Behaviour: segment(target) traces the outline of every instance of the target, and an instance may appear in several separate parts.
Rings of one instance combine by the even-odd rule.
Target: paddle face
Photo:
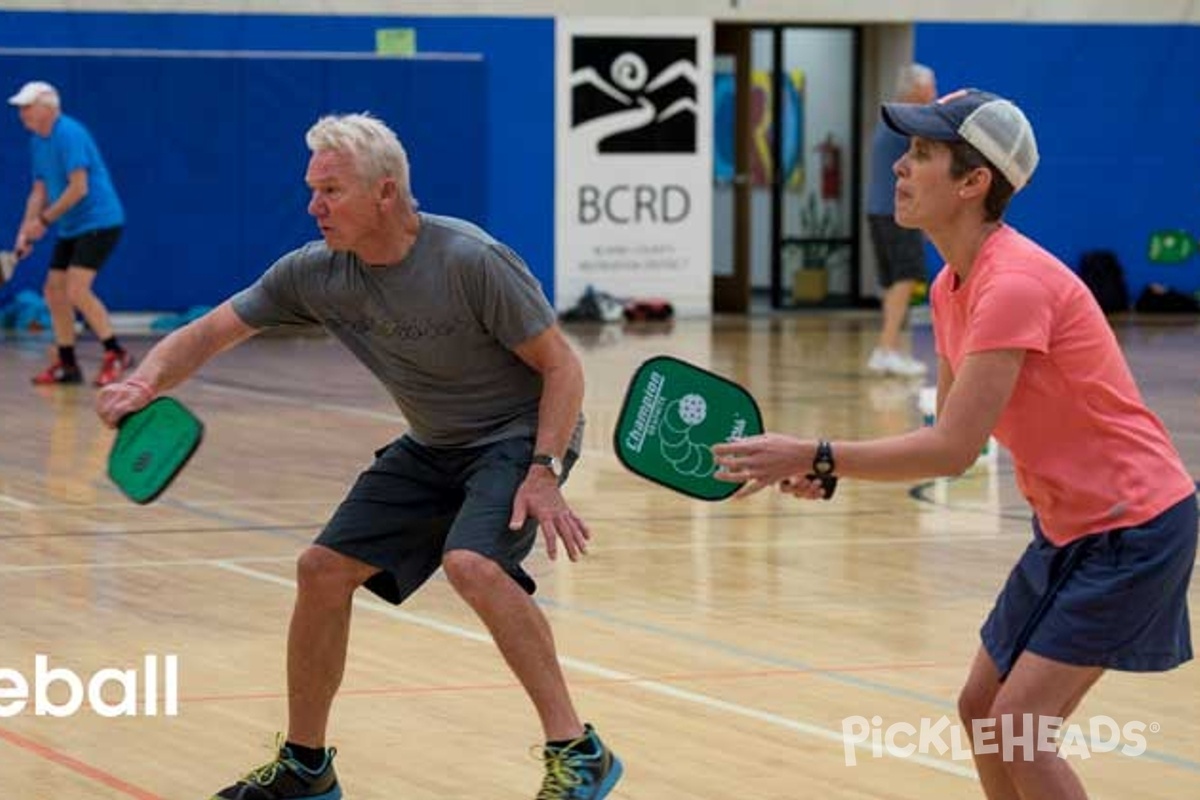
[[[139,504],[150,503],[162,493],[186,464],[201,442],[203,434],[203,423],[180,402],[168,397],[159,397],[141,409],[122,419],[108,459],[108,476],[128,498]]]
[[[642,364],[631,379],[614,432],[614,445],[619,460],[635,474],[688,496],[712,501],[725,499],[735,493],[740,485],[712,478],[716,468],[711,449],[712,445],[763,432],[762,415],[752,396],[738,385],[716,374],[669,356],[657,356]]]

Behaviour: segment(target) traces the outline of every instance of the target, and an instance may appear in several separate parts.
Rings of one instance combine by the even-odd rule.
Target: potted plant
[[[828,260],[838,245],[830,241],[810,241],[816,239],[831,239],[838,235],[839,226],[836,205],[820,202],[815,191],[809,191],[801,202],[799,212],[798,238],[805,240],[792,244],[788,262],[793,263],[792,278],[793,300],[797,302],[819,302],[825,299],[828,291]]]

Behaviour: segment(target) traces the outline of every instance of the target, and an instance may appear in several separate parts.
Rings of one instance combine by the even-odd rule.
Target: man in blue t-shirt
[[[878,281],[884,292],[882,300],[883,322],[878,341],[867,364],[868,371],[878,374],[916,377],[926,373],[926,365],[899,350],[900,334],[916,283],[927,278],[923,235],[919,230],[902,228],[894,221],[896,182],[892,167],[908,149],[909,140],[879,121],[873,133],[866,210],[877,262]],[[933,70],[919,64],[909,64],[900,71],[895,92],[896,102],[923,104],[931,103],[937,95]]]
[[[59,230],[43,291],[51,314],[57,349],[57,359],[32,379],[35,384],[81,384],[82,374],[75,356],[75,310],[79,311],[104,346],[104,359],[93,384],[103,386],[118,380],[133,364],[133,357],[122,348],[114,334],[107,309],[91,289],[97,273],[115,247],[125,222],[124,210],[114,188],[103,159],[90,133],[80,122],[62,113],[58,91],[49,83],[32,80],[7,100],[18,108],[22,124],[31,132],[32,184],[21,225],[15,240],[15,253],[21,258],[56,224]]]

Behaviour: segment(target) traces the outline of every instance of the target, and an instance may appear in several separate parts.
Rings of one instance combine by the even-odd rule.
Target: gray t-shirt
[[[232,298],[233,309],[244,322],[256,328],[284,325],[322,325],[342,343],[383,383],[409,422],[411,436],[426,446],[459,447],[472,446],[536,433],[543,379],[511,350],[555,324],[555,316],[538,283],[519,256],[474,225],[458,219],[421,213],[418,238],[402,262],[372,267],[348,251],[331,251],[323,241],[314,241],[281,257],[258,281]],[[571,449],[578,452],[582,429],[582,417],[572,434]]]

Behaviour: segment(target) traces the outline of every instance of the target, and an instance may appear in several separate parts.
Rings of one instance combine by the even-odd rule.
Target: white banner
[[[560,310],[574,306],[588,286],[621,298],[654,297],[669,300],[679,315],[705,315],[711,312],[712,270],[712,23],[710,19],[637,18],[561,18],[557,19],[556,230],[556,304]]]

